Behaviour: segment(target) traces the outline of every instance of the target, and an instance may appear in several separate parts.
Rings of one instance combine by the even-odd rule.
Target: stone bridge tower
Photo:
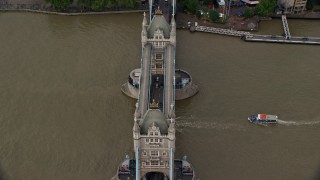
[[[136,110],[133,130],[134,144],[135,150],[138,155],[136,159],[139,164],[139,177],[143,179],[147,177],[156,177],[160,179],[170,179],[170,171],[174,171],[172,170],[175,146],[175,137],[174,92],[174,55],[176,36],[175,20],[172,18],[170,26],[160,10],[157,10],[151,22],[147,25],[147,19],[145,15],[143,20],[141,37],[142,41],[142,48],[144,52],[142,60],[142,64],[148,64],[148,71],[142,72],[141,76],[141,87],[145,81],[148,87],[145,94],[141,88]],[[143,78],[144,74],[151,82]]]
[[[185,71],[175,69],[176,30],[176,25],[173,13],[170,25],[166,18],[168,14],[164,15],[158,8],[149,23],[145,15],[142,23],[141,40],[142,49],[141,68],[133,70],[128,77],[128,82],[122,86],[122,91],[130,97],[137,98],[136,109],[134,115],[133,137],[134,141],[135,158],[131,159],[127,156],[120,166],[117,173],[117,178],[121,180],[162,180],[185,179],[191,180],[195,179],[195,175],[190,163],[186,159],[176,160],[174,155],[175,149],[175,106],[176,94],[182,99],[192,96],[197,92],[197,87],[192,83],[190,75]]]

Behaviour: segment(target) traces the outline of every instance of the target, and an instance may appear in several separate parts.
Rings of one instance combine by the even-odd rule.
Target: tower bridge
[[[152,18],[148,21],[146,15],[144,14],[142,25],[141,38],[142,53],[141,58],[141,68],[133,70],[128,77],[128,81],[121,88],[124,93],[129,96],[137,99],[136,108],[134,115],[133,136],[135,155],[134,159],[127,157],[120,165],[117,171],[116,179],[121,180],[171,180],[176,179],[191,180],[195,180],[195,173],[193,167],[185,158],[179,159],[175,159],[175,142],[176,138],[175,133],[175,99],[184,99],[192,96],[198,92],[198,87],[194,84],[190,74],[183,70],[175,69],[176,39],[176,23],[174,17],[174,13],[175,1],[172,1],[172,6],[167,6],[166,13],[170,12],[168,8],[173,7],[173,13],[169,22],[168,18],[168,14],[164,14],[160,7],[155,11]]]

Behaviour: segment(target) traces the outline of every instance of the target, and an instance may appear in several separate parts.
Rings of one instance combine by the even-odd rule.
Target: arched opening
[[[163,173],[159,172],[149,172],[145,175],[146,179],[147,180],[164,180],[165,179],[165,175]]]

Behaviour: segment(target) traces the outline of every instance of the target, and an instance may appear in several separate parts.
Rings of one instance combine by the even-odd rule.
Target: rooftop
[[[154,34],[154,33],[157,29],[161,29],[159,30],[163,31],[164,38],[168,39],[169,37],[170,39],[170,33],[171,29],[170,26],[163,15],[154,15],[152,20],[150,24],[147,29],[148,34],[148,38],[153,38]]]
[[[149,127],[152,126],[153,122],[155,125],[155,126],[159,127],[161,134],[167,134],[168,132],[168,130],[169,124],[165,118],[163,112],[158,109],[149,109],[146,113],[142,121],[141,120],[139,124],[140,128],[140,133],[143,134],[147,134],[148,132]]]

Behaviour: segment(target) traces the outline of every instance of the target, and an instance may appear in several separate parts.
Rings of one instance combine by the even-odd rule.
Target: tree
[[[219,17],[219,13],[218,12],[211,9],[207,12],[209,13],[209,17],[212,22],[215,22]]]
[[[60,10],[64,10],[69,7],[72,3],[73,0],[46,0],[46,2],[48,2],[52,4],[55,9]]]
[[[308,10],[312,10],[314,6],[314,4],[313,0],[307,0],[306,9]]]
[[[127,8],[133,8],[137,7],[138,4],[136,0],[126,0],[128,1],[126,5]]]
[[[82,9],[86,8],[90,8],[91,6],[91,0],[79,0],[78,2],[78,6]]]
[[[198,1],[196,0],[186,0],[184,4],[187,11],[189,11],[191,13],[195,14],[196,12],[197,7],[198,3]]]
[[[276,9],[276,4],[275,0],[260,0],[260,1],[256,8],[256,13],[259,15],[263,16],[267,16],[271,14],[273,11],[274,13],[275,7]]]
[[[91,9],[94,11],[99,11],[103,10],[103,9],[105,6],[105,0],[94,0],[91,4]]]
[[[115,0],[107,0],[107,4],[106,2],[107,8],[111,9],[115,9],[117,6],[117,1]]]
[[[196,13],[197,18],[201,18],[202,16],[202,14],[200,10],[199,9]]]
[[[246,7],[244,10],[243,14],[245,18],[249,18],[253,16],[254,15],[253,11],[249,8]]]

